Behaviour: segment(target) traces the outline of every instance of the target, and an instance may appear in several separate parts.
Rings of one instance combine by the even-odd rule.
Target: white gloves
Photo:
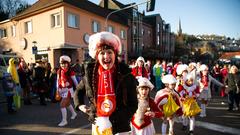
[[[85,105],[80,105],[79,108],[82,112],[86,113],[90,111],[89,107],[88,107]]]
[[[107,129],[112,127],[112,125],[109,119],[109,117],[97,117],[96,120],[96,126],[98,126],[98,129],[101,134],[102,134],[103,131]]]

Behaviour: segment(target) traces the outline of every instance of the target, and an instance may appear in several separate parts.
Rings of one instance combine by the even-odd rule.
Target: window
[[[145,46],[143,42],[142,44],[142,50],[146,49],[145,48]]]
[[[133,41],[133,48],[132,53],[133,51],[136,52],[136,43],[137,42]]]
[[[158,34],[157,39],[157,45],[160,45],[160,38]]]
[[[144,34],[144,29],[142,27],[142,32],[141,32],[143,36]]]
[[[14,26],[11,26],[11,36],[14,37],[16,36],[16,26],[12,25]]]
[[[133,34],[136,35],[137,33],[137,27],[135,26],[133,26]]]
[[[148,31],[148,34],[151,38],[151,31]]]
[[[61,25],[61,14],[59,13],[54,13],[56,14],[52,14],[51,17],[51,27],[60,27]]]
[[[71,13],[68,13],[68,27],[77,28],[79,28],[79,16]]]
[[[133,9],[133,17],[137,18],[138,17],[138,13],[137,9]]]
[[[30,21],[26,22],[25,23],[25,33],[32,33],[32,22]]]
[[[96,21],[93,21],[92,24],[92,31],[95,32],[93,33],[100,32],[100,23]]]
[[[121,47],[122,50],[120,51],[124,52],[125,50],[125,46],[122,42],[122,49]]]
[[[7,30],[5,29],[0,29],[0,37],[2,38],[7,37]]]
[[[126,34],[125,30],[121,30],[120,33],[120,38],[122,39],[126,39]]]
[[[113,33],[114,33],[114,27],[112,26],[108,26],[107,31]]]
[[[157,27],[157,32],[160,32],[160,24],[158,22]]]

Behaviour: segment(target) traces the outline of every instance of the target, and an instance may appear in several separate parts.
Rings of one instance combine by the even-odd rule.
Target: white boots
[[[75,119],[77,115],[77,114],[74,109],[72,105],[70,104],[68,107],[68,108],[71,112],[72,114],[71,119]]]
[[[164,123],[163,121],[162,126],[162,135],[166,135],[167,127],[167,123]]]
[[[162,126],[162,135],[168,135],[166,134],[167,128],[167,122],[169,122],[169,135],[173,135],[174,133],[173,129],[174,123],[175,122],[171,119],[167,121],[165,121],[167,120],[163,121]]]
[[[67,112],[66,108],[61,108],[62,117],[62,121],[57,125],[60,127],[66,126],[68,124],[67,119]],[[77,115],[77,114],[74,110],[73,106],[71,104],[67,107],[71,112],[72,114],[71,119],[75,119]]]
[[[61,127],[67,125],[67,112],[66,108],[61,108],[62,117],[62,121],[57,125]]]

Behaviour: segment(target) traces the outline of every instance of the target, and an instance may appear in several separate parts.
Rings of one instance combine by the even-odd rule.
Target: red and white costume
[[[111,69],[104,69],[101,64],[98,67],[98,74],[96,80],[98,80],[97,94],[96,92],[97,97],[96,108],[96,114],[98,116],[94,119],[96,119],[96,123],[92,125],[92,133],[93,135],[98,134],[112,134],[112,124],[109,118],[111,115],[116,109],[116,100],[115,89],[116,87],[114,86],[115,82],[114,77],[116,74],[116,70],[115,66],[111,67]],[[114,55],[121,55],[122,47],[120,39],[119,39],[116,35],[109,32],[102,32],[91,35],[89,39],[89,54],[93,59],[97,59],[98,61],[97,55],[98,57],[98,52],[103,45],[111,46],[116,54]]]
[[[180,107],[172,116],[168,117],[164,117],[162,125],[162,135],[166,135],[167,127],[167,122],[169,122],[169,134],[174,134],[173,132],[174,120],[173,118],[180,116],[183,114],[180,105],[180,99],[178,94],[174,89],[172,85],[177,83],[177,81],[175,77],[173,75],[169,74],[164,76],[163,75],[162,81],[167,87],[158,91],[155,97],[155,103],[157,104],[158,108],[164,112],[163,108],[164,104],[166,104],[168,102],[169,94],[172,94],[172,97],[176,104]],[[170,86],[171,84],[171,88]]]
[[[180,96],[181,102],[182,100],[182,99],[186,97],[187,93],[186,89],[184,87],[180,82],[177,87],[176,88],[176,89]]]
[[[76,87],[77,85],[78,84],[75,76],[75,72],[71,70],[70,71],[63,69],[59,69],[57,73],[58,74],[57,79],[58,87],[58,91],[61,97],[64,98],[69,97],[67,96],[73,97],[74,93],[73,87],[73,83]]]
[[[138,79],[139,84],[137,88],[139,90],[140,87],[148,87],[149,89],[148,93],[144,93],[147,95],[145,95],[140,92],[139,91],[138,100],[138,108],[131,120],[130,127],[131,125],[131,134],[134,135],[154,135],[155,133],[155,129],[152,121],[152,117],[159,118],[160,118],[164,115],[163,114],[158,108],[154,101],[154,100],[149,97],[149,93],[154,87],[152,83],[146,78],[142,77]],[[153,115],[148,115],[150,114],[155,114]]]
[[[137,125],[134,120],[135,120],[135,115],[134,115],[131,121],[132,135],[151,135],[155,134],[155,129],[153,123],[151,119],[152,119],[152,117],[145,115],[144,116],[143,122],[144,121],[142,125]],[[155,113],[155,118],[161,118],[163,115],[158,108],[153,99],[150,98],[148,101],[150,110],[151,111]]]
[[[183,86],[184,90],[185,88],[186,93],[186,97],[192,98],[190,97],[192,97],[196,99],[199,95],[199,88],[193,81],[193,83],[190,87],[186,82]],[[184,116],[183,117],[183,126],[187,126],[188,122],[189,119],[189,131],[192,132],[194,131],[195,125],[195,116],[188,117]],[[192,78],[193,80],[193,77]],[[184,111],[184,108],[183,109]]]
[[[145,77],[148,78],[148,73],[144,66],[142,67],[137,66],[133,68],[132,67],[132,72],[133,76],[135,76],[137,78],[141,77]]]
[[[155,98],[155,102],[160,110],[163,111],[163,105],[167,103],[168,99],[168,97],[170,93],[171,92],[174,100],[178,106],[182,105],[180,103],[180,98],[177,92],[176,91],[170,91],[169,89],[165,88],[160,90],[159,90],[156,95]],[[180,107],[176,112],[175,114],[178,116],[181,116],[182,115],[182,111]]]
[[[144,58],[140,56],[136,61],[135,67],[132,68],[132,72],[133,76],[135,76],[138,80],[139,77],[143,77],[148,78],[148,73],[145,67],[144,68],[145,62]],[[141,67],[137,64],[140,62],[142,62],[143,63]]]
[[[195,84],[194,84],[190,86],[189,86],[186,84],[183,86],[185,90],[187,93],[186,93],[188,97],[197,97],[195,98],[199,97],[200,93],[199,91],[199,87]]]
[[[76,79],[74,71],[71,70],[70,67],[71,58],[68,56],[64,55],[60,57],[60,59],[59,63],[64,65],[65,66],[61,66],[59,70],[57,72],[57,89],[59,93],[59,94],[62,98],[61,105],[62,103],[63,102],[70,102],[65,99],[73,97],[74,93],[73,88],[73,83],[76,87],[78,83]],[[67,125],[67,112],[66,108],[68,108],[71,112],[72,114],[71,119],[75,119],[77,115],[71,103],[67,106],[61,106],[62,120],[62,121],[57,125],[61,127]]]
[[[223,84],[218,81],[210,75],[209,75],[208,71],[208,67],[205,65],[203,63],[200,67],[200,77],[198,81],[199,83],[199,88],[200,94],[199,99],[202,101],[201,106],[202,113],[201,111],[200,117],[206,117],[206,108],[207,100],[211,99],[211,91],[210,87],[211,81],[214,85],[215,84],[219,86],[224,86]],[[206,72],[204,75],[203,72]]]

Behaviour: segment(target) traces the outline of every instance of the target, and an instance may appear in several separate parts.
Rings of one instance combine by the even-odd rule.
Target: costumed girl
[[[57,91],[61,97],[62,99],[60,103],[62,117],[62,121],[57,125],[61,127],[67,125],[67,112],[66,108],[68,108],[70,110],[72,114],[71,119],[75,119],[77,115],[77,114],[74,109],[70,102],[71,102],[71,98],[72,98],[74,94],[73,85],[77,86],[78,84],[78,83],[75,76],[75,73],[72,69],[71,71],[70,64],[71,60],[69,56],[64,55],[60,57],[60,62],[59,60],[60,65],[60,69],[57,72]]]
[[[178,94],[175,88],[177,81],[173,75],[169,74],[164,76],[162,80],[166,87],[165,88],[158,91],[155,97],[155,102],[160,110],[163,111],[164,115],[162,126],[162,135],[166,135],[167,129],[167,124],[169,120],[169,134],[172,135],[174,134],[173,128],[174,124],[174,118],[178,117],[182,115],[182,109],[180,106],[180,99]],[[173,108],[172,110],[168,108]]]
[[[224,85],[215,79],[210,75],[208,71],[208,67],[204,64],[203,63],[200,67],[200,77],[198,81],[199,82],[200,92],[199,100],[201,101],[201,105],[200,105],[202,112],[201,110],[200,117],[206,117],[206,107],[207,101],[211,99],[211,91],[210,86],[211,82],[217,85],[218,86],[223,87]]]
[[[130,121],[134,113],[136,112],[138,104],[136,88],[137,82],[135,78],[131,73],[129,66],[122,62],[119,62],[117,58],[121,54],[122,46],[119,37],[112,33],[108,32],[102,32],[91,35],[89,39],[89,55],[95,60],[84,62],[84,68],[85,74],[76,89],[74,99],[75,106],[77,110],[80,110],[89,115],[89,120],[92,124],[92,135],[108,135],[115,134],[128,135],[130,130]],[[89,100],[89,106],[85,105],[83,99],[79,97],[79,91],[86,90],[86,96]]]
[[[138,79],[140,77],[144,77],[148,78],[148,72],[146,68],[145,67],[145,62],[144,58],[140,56],[136,61],[135,67],[132,68],[132,74]]]
[[[185,64],[179,64],[177,67],[176,71],[177,75],[177,83],[175,88],[177,92],[178,92],[180,96],[180,100],[183,101],[184,101],[185,98],[187,94],[187,92],[184,88],[184,86],[183,88],[186,78],[186,77],[188,73],[188,66]],[[183,124],[182,130],[186,130],[187,128],[187,118],[183,116],[182,117],[181,115],[180,120],[182,120],[182,124]]]
[[[201,111],[197,103],[196,99],[198,98],[199,94],[199,87],[194,83],[194,79],[195,77],[190,74],[188,74],[185,80],[183,87],[186,93],[185,94],[187,95],[182,96],[183,102],[183,104],[185,105],[182,106],[184,114],[183,117],[183,126],[186,127],[187,127],[188,121],[189,118],[189,135],[193,135],[195,124],[195,115],[196,115],[201,112]],[[194,100],[190,102],[192,103],[186,101],[189,101],[192,100]],[[187,111],[187,107],[189,108]],[[184,103],[185,100],[186,103]]]
[[[161,112],[160,111],[152,98],[151,99],[149,94],[150,92],[154,87],[153,84],[146,78],[143,77],[138,79],[139,85],[137,86],[138,96],[138,108],[136,112],[131,121],[131,130],[132,128],[131,134],[134,135],[154,135],[155,133],[155,129],[152,120],[151,120],[153,117],[160,118],[163,116],[163,113]]]

